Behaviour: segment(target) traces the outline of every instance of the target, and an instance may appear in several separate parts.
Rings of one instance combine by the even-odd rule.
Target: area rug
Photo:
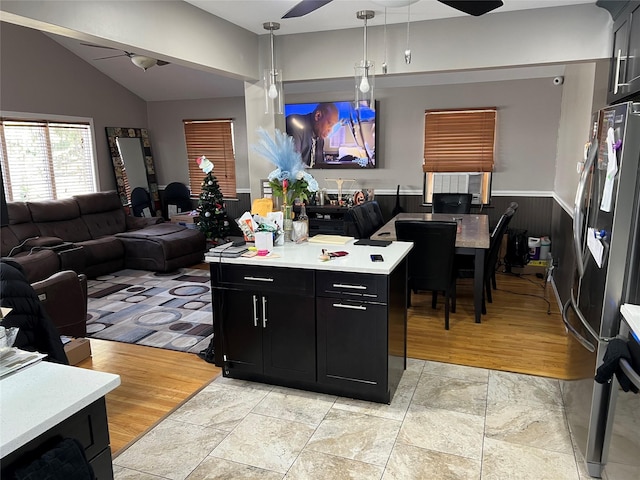
[[[197,353],[207,348],[213,332],[212,322],[211,291],[208,271],[196,269],[185,269],[169,274],[163,274],[139,270],[125,269],[109,275],[102,276],[88,282],[88,309],[87,332],[88,337],[188,352]]]

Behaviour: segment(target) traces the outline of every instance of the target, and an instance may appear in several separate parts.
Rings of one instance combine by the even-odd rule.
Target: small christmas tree
[[[213,164],[206,157],[202,156],[196,159],[196,161],[201,169],[207,174],[204,179],[201,185],[201,192],[199,197],[198,206],[199,217],[198,228],[204,233],[207,238],[215,244],[221,243],[222,240],[230,234],[230,224],[223,200],[223,196],[216,178],[213,174]]]

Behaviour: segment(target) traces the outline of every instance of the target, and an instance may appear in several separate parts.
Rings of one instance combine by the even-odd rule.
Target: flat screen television
[[[376,167],[376,122],[378,103],[372,108],[363,105],[355,108],[354,102],[337,101],[335,102],[322,102],[286,104],[284,110],[287,134],[294,138],[294,143],[301,154],[302,160],[310,169],[370,169]]]

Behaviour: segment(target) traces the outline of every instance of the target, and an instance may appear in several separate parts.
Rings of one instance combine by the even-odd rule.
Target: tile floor
[[[588,479],[581,461],[576,460],[563,409],[558,381],[533,376],[410,359],[402,380],[390,406],[219,377],[114,459],[115,480],[187,479],[192,480],[219,479],[341,479],[528,480],[579,480]]]

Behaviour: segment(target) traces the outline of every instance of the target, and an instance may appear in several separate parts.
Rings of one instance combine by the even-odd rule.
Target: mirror
[[[118,193],[124,206],[131,206],[131,191],[137,187],[141,187],[149,192],[152,203],[152,211],[158,211],[160,207],[159,195],[155,169],[147,130],[139,128],[105,127],[116,180]]]

